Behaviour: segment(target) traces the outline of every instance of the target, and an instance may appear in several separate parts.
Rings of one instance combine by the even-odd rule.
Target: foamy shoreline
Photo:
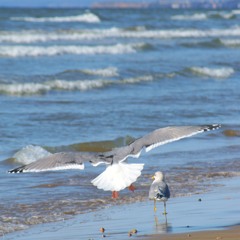
[[[214,230],[221,230],[227,227],[239,224],[238,203],[240,195],[239,186],[239,177],[235,177],[227,180],[223,180],[219,181],[220,186],[211,192],[204,194],[193,195],[189,197],[174,198],[170,199],[167,205],[167,209],[168,213],[166,222],[164,217],[161,213],[163,205],[160,202],[157,206],[157,215],[155,216],[153,210],[153,203],[150,201],[141,202],[119,206],[112,206],[102,210],[76,216],[74,219],[60,222],[39,225],[27,230],[21,231],[4,236],[4,239],[8,240],[12,239],[17,240],[26,240],[34,239],[38,240],[47,239],[53,240],[58,239],[99,239],[102,235],[99,230],[103,226],[106,230],[106,238],[117,239],[129,239],[128,232],[132,229],[137,229],[138,233],[132,237],[140,239],[157,239],[154,237],[162,235],[169,237],[183,233],[184,238],[189,234],[195,236],[196,232]]]

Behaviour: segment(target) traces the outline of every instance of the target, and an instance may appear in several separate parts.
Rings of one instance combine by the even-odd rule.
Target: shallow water
[[[6,240],[15,239],[20,240],[35,239],[39,240],[44,239],[51,239],[53,240],[61,238],[74,240],[79,238],[88,239],[99,239],[103,237],[100,231],[101,226],[105,228],[105,233],[106,238],[123,239],[127,239],[129,230],[136,229],[138,233],[131,236],[134,238],[145,239],[147,235],[160,234],[174,233],[185,233],[186,237],[190,232],[193,236],[195,231],[200,231],[219,230],[239,224],[239,210],[238,206],[239,196],[239,178],[232,179],[216,181],[219,187],[215,187],[210,193],[199,194],[188,197],[175,198],[171,199],[167,202],[167,217],[162,215],[163,207],[162,203],[158,201],[157,208],[157,213],[153,212],[153,203],[151,200],[124,205],[119,205],[93,212],[79,215],[68,221],[60,221],[56,223],[46,224],[39,225],[27,230],[14,233],[5,236]]]
[[[103,170],[104,166],[96,168],[87,165],[85,171],[52,172],[32,174],[12,175],[5,173],[10,169],[38,158],[49,152],[70,151],[107,151],[113,147],[122,146],[139,137],[157,128],[169,125],[188,125],[221,123],[223,128],[164,146],[130,161],[146,163],[143,173],[136,184],[137,189],[134,195],[124,189],[117,204],[146,200],[151,174],[157,170],[165,171],[173,196],[189,195],[211,190],[215,179],[239,176],[239,138],[240,134],[239,115],[239,79],[240,75],[239,46],[240,36],[239,13],[235,11],[196,11],[126,10],[95,10],[87,11],[80,9],[0,9],[1,26],[0,35],[0,162],[1,194],[0,213],[1,231],[5,233],[27,228],[34,224],[71,218],[73,215],[95,210],[100,206],[108,206],[112,204],[110,193],[98,190],[91,185],[90,180],[94,178]]]

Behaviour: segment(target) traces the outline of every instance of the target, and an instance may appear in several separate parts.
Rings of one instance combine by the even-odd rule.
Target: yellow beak
[[[153,176],[150,178],[154,180],[155,178],[155,176]]]

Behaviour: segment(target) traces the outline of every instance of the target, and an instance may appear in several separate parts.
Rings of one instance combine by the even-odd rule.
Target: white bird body
[[[107,166],[107,169],[97,177],[91,181],[92,184],[100,189],[102,189],[106,191],[119,191],[125,189],[125,188],[130,186],[133,182],[135,182],[140,175],[143,168],[144,164],[128,164],[123,162],[118,163],[118,164],[114,163],[111,165]]]
[[[116,148],[108,152],[95,153],[89,152],[66,152],[56,153],[38,160],[32,163],[10,170],[9,173],[34,172],[73,169],[77,169],[84,170],[84,162],[90,162],[94,167],[104,163],[107,167],[106,170],[97,177],[91,181],[93,185],[100,189],[107,191],[119,191],[131,185],[141,174],[144,164],[131,164],[124,162],[128,157],[133,157],[138,158],[144,148],[147,152],[161,145],[198,134],[199,133],[220,128],[219,124],[212,124],[214,125],[192,126],[174,126],[157,129],[150,133],[142,137],[135,140],[127,146]]]

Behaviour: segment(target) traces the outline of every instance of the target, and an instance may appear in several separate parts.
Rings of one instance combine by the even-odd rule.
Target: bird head
[[[164,181],[165,177],[164,179],[164,174],[162,172],[158,171],[159,172],[155,172],[154,176],[152,176],[152,178],[153,180]]]

